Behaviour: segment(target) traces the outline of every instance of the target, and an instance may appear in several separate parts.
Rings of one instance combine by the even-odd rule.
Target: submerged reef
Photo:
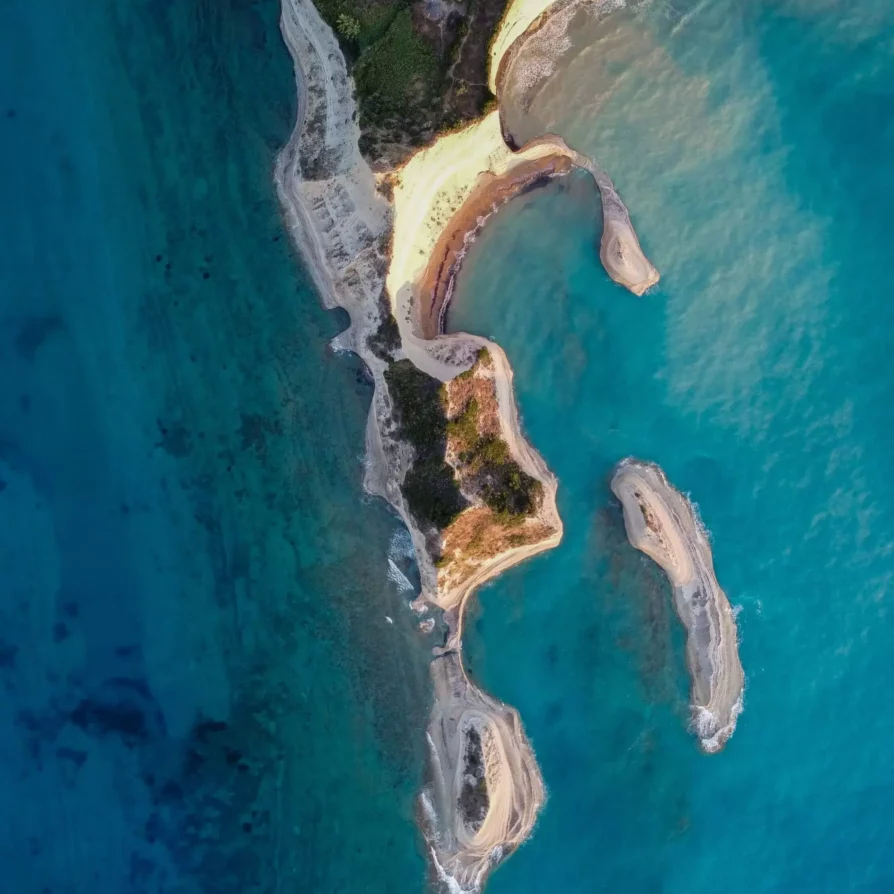
[[[618,465],[610,487],[623,506],[625,526],[630,543],[655,561],[666,573],[672,585],[675,610],[686,631],[686,657],[692,684],[693,727],[706,754],[719,751],[734,732],[738,715],[742,709],[744,674],[739,658],[735,620],[729,603],[715,576],[710,545],[705,532],[689,500],[669,484],[661,469],[656,465],[628,459]]]

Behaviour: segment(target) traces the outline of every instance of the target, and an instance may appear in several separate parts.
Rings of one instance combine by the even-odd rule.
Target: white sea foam
[[[439,786],[443,789],[445,785],[444,777],[438,752],[430,732],[426,731],[426,737],[430,750],[432,767],[436,776]],[[433,810],[433,817],[435,815]]]
[[[692,724],[694,732],[700,740],[705,751],[711,753],[718,751],[734,732],[738,718],[744,709],[744,685],[743,691],[731,709],[729,722],[726,726],[718,728],[719,722],[717,716],[703,706],[693,706],[693,719]]]
[[[476,894],[480,889],[480,885],[476,883],[471,888],[465,888],[451,875],[447,872],[438,860],[436,853],[434,848],[430,847],[430,851],[434,867],[438,876],[439,880],[443,882],[449,894]]]
[[[388,579],[396,585],[400,591],[411,591],[415,589],[410,581],[401,571],[393,560],[389,556],[388,561]]]
[[[395,530],[390,540],[388,551],[388,557],[393,560],[404,559],[410,559],[415,557],[414,546],[408,530],[404,527],[400,527]]]
[[[329,346],[333,353],[338,354],[345,354],[353,352],[353,334],[352,329],[348,328],[330,340]]]
[[[710,530],[704,522],[700,510],[700,505],[692,497],[691,492],[685,492],[684,495],[691,508],[694,522],[697,531],[710,546],[714,544],[713,536]]]
[[[425,822],[425,829],[431,830],[431,838],[437,839],[437,818],[434,807],[431,792],[427,789],[423,789],[419,798]]]

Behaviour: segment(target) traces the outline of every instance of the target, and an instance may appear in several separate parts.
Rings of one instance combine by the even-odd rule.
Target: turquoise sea
[[[356,358],[332,355],[326,344],[347,322],[323,311],[287,241],[272,183],[273,159],[294,125],[295,87],[291,61],[279,35],[277,0],[163,3],[144,0],[6,0],[0,30],[0,710],[0,890],[5,894],[209,894],[414,891],[423,885],[425,867],[413,821],[414,797],[421,783],[429,689],[427,658],[403,593],[386,576],[400,526],[381,504],[362,498],[362,437],[371,393]]]
[[[566,537],[558,549],[508,573],[481,592],[467,636],[467,659],[478,682],[519,709],[541,763],[550,796],[533,838],[490,879],[491,894],[574,891],[877,894],[894,890],[894,768],[889,755],[894,723],[889,687],[894,663],[894,364],[894,305],[890,299],[894,186],[894,7],[887,3],[709,0],[697,4],[657,3],[573,27],[573,48],[520,123],[527,138],[550,128],[602,163],[624,197],[646,252],[663,274],[656,290],[638,299],[607,280],[596,255],[601,223],[595,186],[581,175],[553,183],[508,205],[489,223],[468,255],[449,314],[449,327],[495,337],[511,359],[525,428],[558,477]],[[626,543],[621,514],[607,487],[612,466],[628,454],[656,461],[696,503],[713,539],[716,571],[738,614],[746,686],[745,711],[725,752],[703,756],[686,730],[688,687],[681,634],[661,574]]]
[[[594,184],[575,175],[524,196],[494,217],[469,254],[450,313],[450,327],[493,335],[509,352],[526,430],[558,476],[566,537],[560,548],[509,572],[479,594],[467,632],[467,660],[478,682],[519,708],[542,766],[550,797],[532,839],[490,878],[493,894],[549,892],[874,894],[894,890],[891,658],[894,542],[894,376],[889,275],[894,213],[894,9],[881,0],[846,6],[829,0],[677,0],[574,25],[573,47],[519,124],[527,137],[552,128],[611,172],[662,283],[640,300],[609,282],[598,261],[599,211]],[[7,0],[0,30],[0,749],[0,891],[12,894],[312,894],[423,891],[426,866],[412,811],[423,774],[428,655],[387,557],[409,573],[398,522],[359,486],[369,389],[358,361],[327,348],[346,319],[323,312],[283,229],[271,179],[274,155],[292,130],[296,91],[274,1]],[[706,758],[688,731],[683,641],[661,573],[629,546],[607,483],[614,462],[630,454],[657,461],[696,502],[713,537],[717,575],[739,612],[746,709],[725,752]]]

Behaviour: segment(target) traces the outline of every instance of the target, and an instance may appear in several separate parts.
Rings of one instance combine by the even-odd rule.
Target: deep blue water
[[[894,888],[891,743],[894,723],[888,688],[892,670],[894,543],[894,367],[890,362],[894,316],[890,295],[891,221],[894,217],[894,10],[887,4],[716,1],[697,4],[654,5],[579,30],[574,51],[529,112],[527,135],[553,128],[608,169],[629,207],[645,249],[662,273],[660,286],[640,300],[610,282],[598,262],[600,219],[593,183],[577,175],[520,198],[490,221],[467,258],[449,316],[449,328],[492,335],[509,354],[526,431],[559,478],[566,538],[558,549],[508,573],[481,592],[466,639],[471,671],[488,690],[518,707],[540,760],[550,797],[533,837],[489,882],[492,894],[567,891],[759,894],[885,892]],[[607,488],[612,466],[630,454],[661,463],[674,484],[691,494],[712,534],[718,578],[739,612],[741,655],[747,678],[744,714],[724,753],[705,757],[686,730],[688,697],[682,640],[662,575],[626,543],[621,515]]]
[[[387,579],[387,550],[399,526],[381,505],[362,500],[360,456],[370,395],[355,359],[332,356],[326,344],[346,321],[323,312],[287,242],[272,185],[273,158],[292,128],[296,97],[291,62],[280,38],[276,0],[160,3],[137,0],[9,0],[0,32],[0,624],[0,891],[12,894],[135,894],[139,892],[389,892],[420,889],[425,870],[413,821],[429,692],[426,660],[404,599]]]

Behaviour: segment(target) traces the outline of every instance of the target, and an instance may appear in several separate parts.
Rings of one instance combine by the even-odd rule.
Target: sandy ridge
[[[628,459],[618,465],[610,487],[622,504],[627,534],[632,545],[650,557],[663,568],[672,583],[675,609],[687,632],[687,663],[692,681],[693,726],[704,752],[718,752],[733,733],[742,705],[744,675],[739,658],[735,620],[730,604],[715,575],[710,544],[689,500],[670,485],[661,469],[656,465]]]

